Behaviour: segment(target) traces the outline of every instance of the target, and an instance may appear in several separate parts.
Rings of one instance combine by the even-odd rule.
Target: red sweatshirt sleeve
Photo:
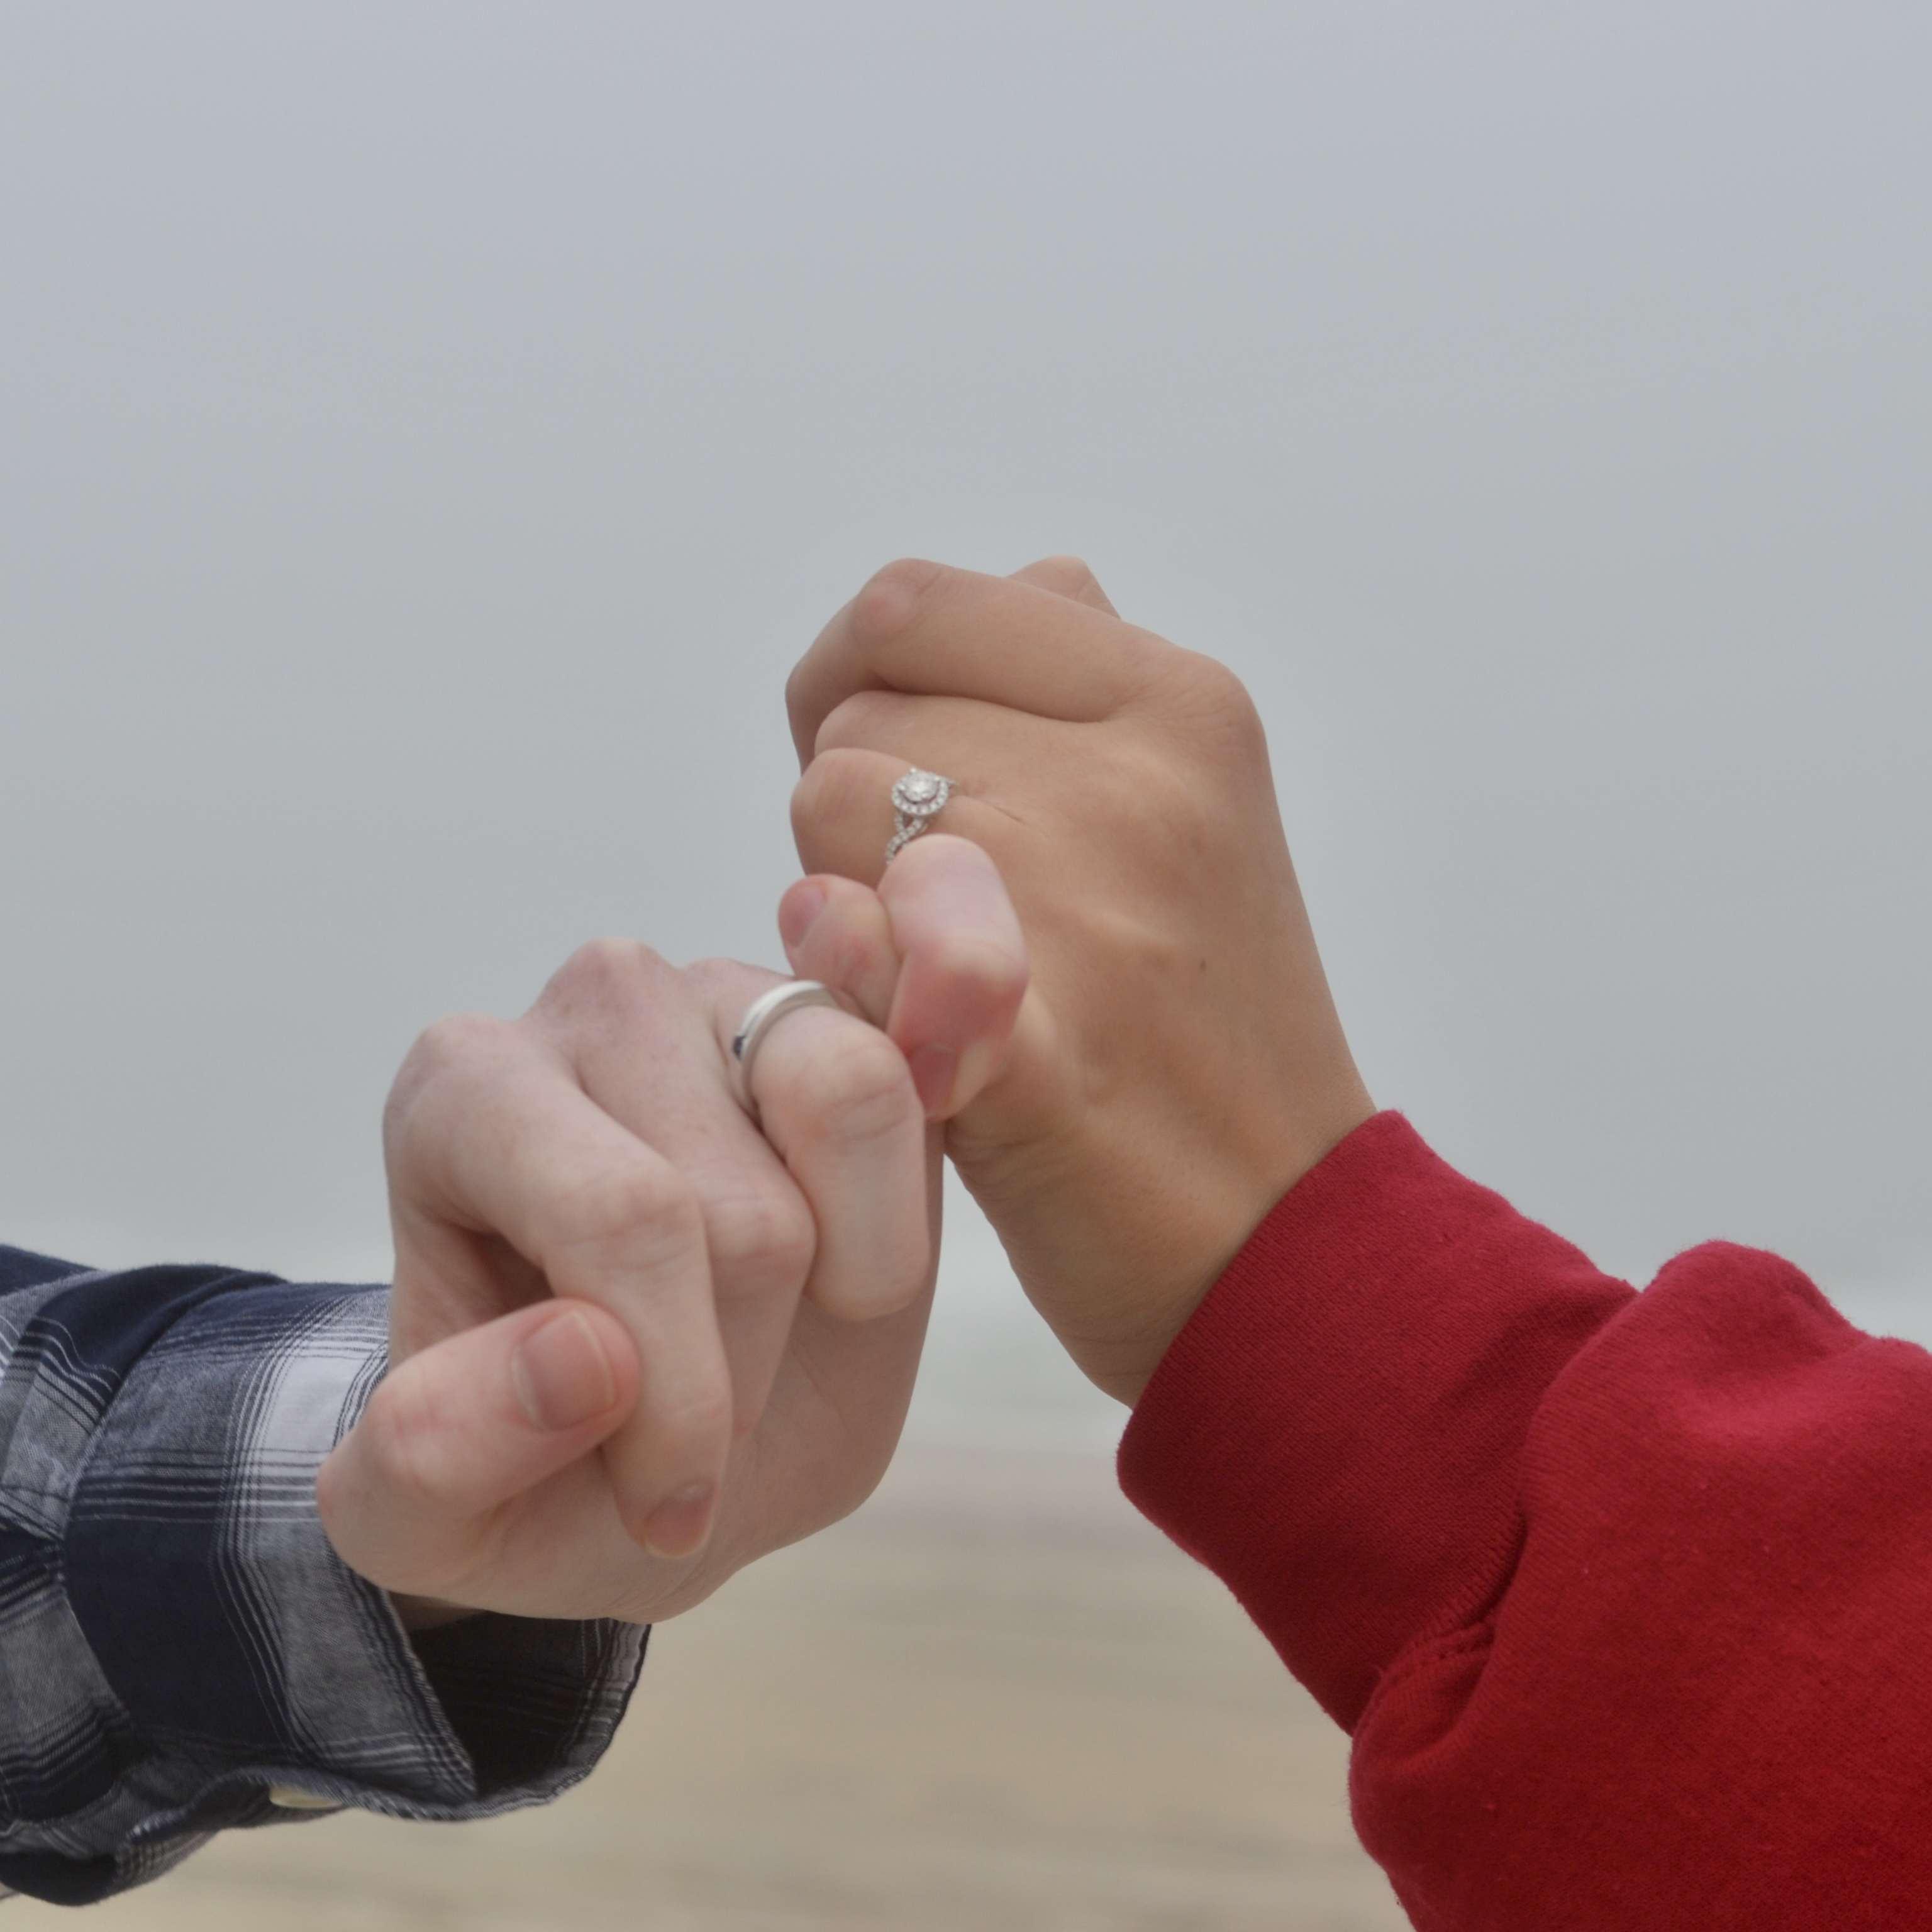
[[[1170,1348],[1133,1414],[1120,1447],[1122,1483],[1137,1506],[1228,1582],[1298,1677],[1353,1736],[1350,1792],[1356,1827],[1420,1932],[1880,1932],[1932,1925],[1932,1354],[1853,1328],[1796,1268],[1766,1253],[1717,1244],[1681,1256],[1641,1295],[1439,1160],[1399,1114],[1382,1114],[1355,1132],[1278,1203]]]

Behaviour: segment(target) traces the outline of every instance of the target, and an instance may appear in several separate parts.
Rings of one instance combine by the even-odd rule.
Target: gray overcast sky
[[[0,1237],[111,1261],[196,1255],[322,1274],[386,1264],[376,1120],[390,1073],[419,1026],[456,1006],[518,1011],[578,940],[629,931],[672,953],[775,957],[771,908],[793,872],[782,678],[821,621],[878,562],[906,550],[1002,570],[1052,549],[1084,552],[1130,615],[1236,665],[1259,700],[1323,947],[1371,1084],[1462,1163],[1628,1270],[1714,1234],[1780,1247],[1840,1290],[1932,1292],[1928,524],[1932,524],[1932,14],[1922,4],[1068,5],[68,4],[0,4]],[[1000,1297],[984,1230],[964,1225],[958,1297]]]

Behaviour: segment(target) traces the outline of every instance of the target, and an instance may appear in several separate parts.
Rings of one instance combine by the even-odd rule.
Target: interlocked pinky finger
[[[947,1120],[970,1104],[995,1076],[1004,1059],[1030,982],[1027,952],[1018,919],[994,862],[981,848],[958,837],[936,832],[916,842],[892,863],[878,891],[834,875],[814,876],[793,886],[782,906],[781,921],[792,970],[849,996],[904,1052],[928,1118]]]
[[[901,968],[889,913],[872,889],[837,875],[820,874],[799,881],[790,887],[779,905],[779,926],[791,970],[801,978],[818,980],[852,1000],[866,1020],[883,1030],[890,1017]]]

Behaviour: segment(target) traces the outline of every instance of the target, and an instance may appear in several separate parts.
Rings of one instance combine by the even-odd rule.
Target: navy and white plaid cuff
[[[322,1532],[313,1498],[316,1470],[366,1401],[386,1363],[387,1294],[378,1287],[302,1286],[214,1268],[161,1268],[108,1275],[0,1249],[0,1885],[62,1903],[86,1903],[158,1874],[218,1830],[303,1816],[269,1798],[272,1787],[408,1818],[472,1819],[547,1800],[585,1776],[608,1745],[637,1678],[647,1633],[639,1626],[485,1616],[406,1637],[384,1594],[343,1565]]]

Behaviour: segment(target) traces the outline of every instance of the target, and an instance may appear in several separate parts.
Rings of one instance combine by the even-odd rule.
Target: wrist
[[[1346,1138],[1376,1114],[1375,1105],[1351,1067],[1330,1083],[1318,1108],[1305,1090],[1293,1117],[1219,1121],[1216,1136],[1177,1148],[1168,1120],[1149,1119],[1147,1111],[1086,1114],[1047,1140],[994,1148],[972,1143],[955,1124],[947,1144],[963,1179],[998,1234],[1026,1293],[1078,1367],[1101,1390],[1132,1408],[1178,1336],[1277,1203]]]

